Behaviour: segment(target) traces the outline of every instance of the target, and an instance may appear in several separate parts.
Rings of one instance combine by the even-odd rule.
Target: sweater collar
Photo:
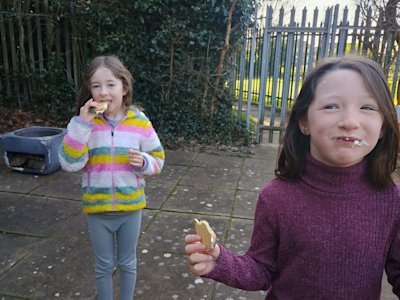
[[[126,116],[119,121],[121,122],[127,119],[134,119],[136,116],[137,115],[135,111],[131,109],[130,108],[127,112]],[[94,121],[96,123],[107,123],[107,118],[102,114],[100,114],[95,116]]]
[[[349,167],[334,167],[328,166],[318,161],[308,154],[306,160],[305,170],[301,177],[302,180],[308,185],[314,188],[325,192],[342,194],[343,193],[348,193],[359,192],[370,187],[366,176],[367,172],[367,161],[365,158],[359,163]]]

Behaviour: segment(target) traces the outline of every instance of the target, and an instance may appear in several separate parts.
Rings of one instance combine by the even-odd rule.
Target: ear
[[[310,133],[309,129],[309,125],[307,119],[303,118],[304,119],[300,119],[298,123],[299,128],[301,132],[305,135],[309,135]]]

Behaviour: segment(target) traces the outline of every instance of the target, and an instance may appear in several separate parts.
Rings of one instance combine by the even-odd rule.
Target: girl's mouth
[[[347,143],[352,143],[353,147],[365,147],[369,146],[368,142],[364,140],[355,138],[345,137],[339,137],[334,139],[340,142]]]

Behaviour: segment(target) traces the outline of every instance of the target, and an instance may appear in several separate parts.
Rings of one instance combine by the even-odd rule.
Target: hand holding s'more
[[[103,101],[98,103],[96,108],[94,108],[94,112],[97,114],[103,113],[107,110],[108,106],[108,102]]]
[[[201,276],[206,274],[210,272],[215,268],[218,258],[220,254],[220,246],[217,242],[216,234],[215,233],[210,226],[207,221],[200,221],[196,218],[192,221],[196,231],[196,234],[189,234],[185,236],[185,251],[188,256],[188,261],[191,272],[196,275]]]

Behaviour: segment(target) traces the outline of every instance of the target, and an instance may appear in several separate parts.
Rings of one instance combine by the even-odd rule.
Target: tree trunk
[[[211,101],[211,108],[210,106],[211,113],[214,113],[215,111],[217,95],[219,92],[219,87],[224,67],[224,63],[227,52],[230,46],[230,37],[232,29],[231,22],[232,24],[232,17],[236,4],[237,0],[233,0],[231,4],[228,14],[226,29],[225,43],[223,48],[222,49],[220,54],[219,63],[216,70],[216,78],[215,82],[214,91]]]

